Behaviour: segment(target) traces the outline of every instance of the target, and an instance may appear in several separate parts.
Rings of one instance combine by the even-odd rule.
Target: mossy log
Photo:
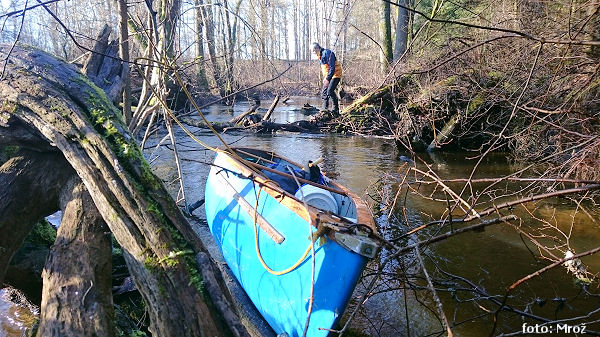
[[[433,151],[447,141],[457,124],[460,119],[460,113],[456,113],[449,121],[447,121],[441,131],[437,134],[435,134],[434,138],[428,146],[426,150],[430,152]]]
[[[344,108],[341,113],[343,115],[350,115],[362,111],[366,108],[385,105],[388,107],[392,103],[394,95],[405,86],[409,84],[411,80],[411,76],[403,76],[395,82],[391,84],[383,86],[372,91],[361,97],[360,97]]]
[[[150,319],[150,330],[154,336],[223,336],[232,331],[234,335],[247,335],[243,327],[234,320],[224,321],[211,300],[211,296],[205,292],[202,277],[194,258],[196,253],[206,252],[204,247],[160,181],[151,171],[135,141],[125,127],[120,114],[103,92],[94,85],[75,68],[41,51],[25,47],[16,48],[8,57],[8,45],[0,48],[0,57],[9,59],[0,88],[0,114],[10,127],[10,119],[20,121],[61,152],[83,182],[99,212],[123,250],[131,275],[147,306]],[[221,311],[229,309],[220,307]]]

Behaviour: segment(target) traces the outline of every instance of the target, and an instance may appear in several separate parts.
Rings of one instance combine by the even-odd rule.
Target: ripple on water
[[[38,319],[38,310],[30,310],[35,308],[15,303],[15,302],[11,295],[14,294],[16,290],[8,288],[0,289],[0,335],[8,337],[25,337],[29,335]],[[17,296],[22,296],[19,292]]]

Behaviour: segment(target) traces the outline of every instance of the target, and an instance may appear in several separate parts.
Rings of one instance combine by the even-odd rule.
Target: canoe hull
[[[313,266],[312,252],[303,258],[310,246],[309,231],[315,230],[306,220],[274,197],[261,190],[257,182],[234,175],[235,168],[225,153],[218,153],[206,183],[206,216],[211,231],[228,265],[256,307],[277,334],[286,333],[290,336],[302,336],[306,323],[313,276]],[[322,238],[314,246],[314,299],[307,336],[327,336],[328,331],[319,328],[330,329],[337,322],[345,307],[368,259],[345,249],[329,238]],[[255,230],[255,220],[260,216],[285,239],[280,243],[256,224]],[[274,272],[282,272],[298,263],[298,267],[280,276],[267,271],[265,265]],[[248,210],[248,205],[255,206],[258,195],[257,213]]]

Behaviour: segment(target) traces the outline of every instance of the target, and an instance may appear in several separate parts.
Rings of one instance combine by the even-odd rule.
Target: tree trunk
[[[62,191],[60,200],[63,214],[56,241],[49,253],[43,273],[43,287],[39,326],[37,336],[75,337],[84,336],[110,337],[116,335],[112,296],[111,259],[112,252],[110,232],[80,179],[74,174]]]
[[[293,9],[293,23],[294,27],[293,31],[294,37],[294,59],[296,60],[300,60],[301,58],[300,44],[299,31],[299,12],[300,8],[299,4],[299,0],[294,0],[295,5]]]
[[[217,86],[219,90],[219,94],[223,97],[225,96],[225,92],[224,87],[222,76],[222,71],[217,59],[216,50],[216,46],[214,28],[214,21],[212,9],[212,6],[203,6],[202,8],[202,12],[205,30],[210,62],[211,62],[213,77]],[[209,5],[211,4],[209,0],[208,2]]]
[[[124,86],[121,63],[118,57],[118,42],[115,40],[109,42],[109,38],[111,30],[106,24],[98,36],[92,52],[86,61],[83,68],[83,72],[91,79],[94,84],[103,89],[106,94],[113,103],[117,103],[121,101],[121,94]]]
[[[386,1],[382,1],[379,12],[379,33],[381,49],[380,52],[380,65],[382,73],[387,73],[389,65],[392,59],[393,55],[392,51],[391,30],[391,12],[390,3]]]
[[[0,167],[0,217],[0,284],[3,283],[7,268],[13,255],[21,246],[23,241],[34,225],[44,217],[56,212],[59,208],[58,197],[60,189],[74,172],[60,153],[42,153],[26,150],[23,150]]]
[[[127,23],[128,19],[127,4],[126,0],[118,0],[119,14],[119,28],[120,34],[119,55],[123,62],[122,63],[121,77],[123,82],[123,94],[122,92],[123,116],[127,126],[132,121],[131,103],[130,69],[129,60],[129,40],[128,25]]]
[[[194,11],[195,15],[196,37],[196,41],[195,45],[196,51],[196,61],[195,59],[197,78],[197,83],[200,88],[208,88],[208,82],[206,76],[205,68],[204,49],[204,39],[203,35],[204,25],[202,18],[202,10],[203,0],[195,0],[194,4],[196,7]]]
[[[311,11],[310,7],[310,0],[304,0],[304,8],[303,27],[303,31],[304,35],[303,38],[304,42],[302,51],[304,56],[303,60],[310,60],[311,54],[311,50],[308,49],[311,43],[310,38],[310,15]]]
[[[224,91],[225,95],[229,95],[231,92],[235,91],[234,84],[234,76],[233,72],[234,66],[234,57],[235,47],[237,36],[237,31],[238,15],[240,8],[241,4],[241,0],[237,0],[233,12],[234,16],[233,23],[230,21],[229,9],[227,1],[223,1],[226,8],[225,13],[225,21],[227,32],[227,43],[225,47],[226,52],[225,65],[225,72]]]
[[[403,55],[406,50],[408,41],[409,14],[407,9],[403,7],[398,7],[398,16],[396,28],[396,32],[394,48],[393,59],[395,61],[399,59]],[[398,0],[400,5],[407,6],[409,0]]]
[[[227,334],[228,328],[212,305],[209,294],[203,293],[202,278],[194,259],[194,250],[201,253],[205,249],[160,181],[151,171],[134,139],[123,124],[119,113],[109,102],[103,92],[94,86],[74,68],[39,50],[15,48],[12,53],[5,74],[5,80],[0,81],[0,100],[5,103],[0,107],[0,113],[13,115],[42,134],[45,139],[59,149],[83,181],[102,217],[123,249],[131,275],[147,306],[150,320],[150,330],[154,336],[219,336]],[[0,56],[5,57],[9,47],[2,47]],[[231,326],[240,322],[227,322]],[[237,335],[244,335],[245,331],[241,330]]]

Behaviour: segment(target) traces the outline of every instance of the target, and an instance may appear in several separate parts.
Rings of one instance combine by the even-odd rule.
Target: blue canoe
[[[276,333],[285,336],[302,336],[310,311],[310,318],[306,336],[326,336],[341,315],[368,260],[376,255],[378,244],[368,236],[375,230],[374,221],[365,203],[345,188],[320,176],[321,184],[310,181],[300,165],[270,152],[245,148],[234,148],[232,152],[218,151],[207,180],[205,190],[206,217],[211,231],[228,265],[251,300]],[[308,310],[312,292],[313,299],[312,310]],[[314,279],[313,274],[313,255],[314,246]]]

